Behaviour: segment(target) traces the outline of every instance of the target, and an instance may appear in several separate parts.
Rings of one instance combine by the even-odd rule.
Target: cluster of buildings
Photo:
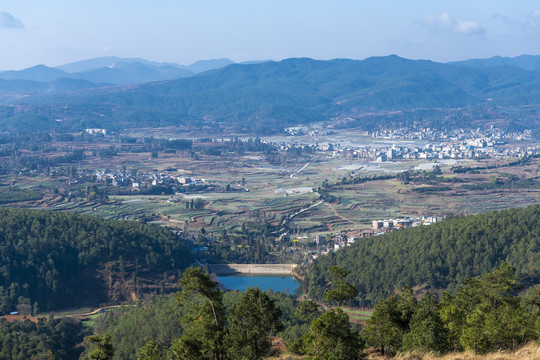
[[[301,136],[305,135],[312,136],[331,135],[336,133],[335,132],[331,130],[315,129],[305,129],[300,126],[296,126],[298,127],[293,127],[285,128],[284,131],[287,134],[293,136]]]
[[[203,186],[206,184],[206,180],[201,178],[181,177],[177,177],[176,180],[181,184],[184,186]]]
[[[334,150],[332,156],[337,157],[342,157],[350,159],[365,159],[383,162],[399,159],[409,160],[424,159],[461,159],[488,158],[500,156],[507,156],[522,157],[526,155],[533,155],[540,154],[540,146],[530,146],[522,148],[507,148],[496,145],[503,145],[490,139],[480,138],[466,140],[427,144],[423,147],[413,147],[411,148],[398,146],[394,144],[392,147],[376,147],[352,148],[338,149]]]
[[[424,225],[430,225],[437,222],[437,217],[424,217],[420,218],[404,218],[381,220],[372,220],[372,228],[376,233],[376,234],[388,232],[397,229],[413,227]]]
[[[326,235],[319,234],[315,236],[314,242],[317,250],[304,250],[309,258],[315,259],[322,254],[327,254],[332,251],[336,251],[344,247],[352,245],[359,238],[355,236],[349,236],[345,233],[340,233],[328,239]],[[367,237],[372,236],[373,232],[371,231],[365,231],[366,235],[361,237]]]
[[[340,249],[353,244],[361,238],[365,238],[385,234],[397,230],[412,227],[432,225],[438,221],[437,217],[427,216],[419,218],[403,218],[379,220],[372,220],[372,229],[364,229],[353,233],[357,236],[350,236],[346,233],[339,233],[333,236],[318,234],[315,236],[314,241],[317,250],[308,250],[311,258],[315,259],[321,254],[326,254],[332,251],[336,251]],[[307,239],[306,235],[304,238]]]
[[[325,143],[305,144],[288,143],[273,144],[284,151],[292,147],[308,148],[314,151],[330,152],[332,157],[341,157],[349,159],[364,159],[372,161],[383,162],[399,159],[409,160],[422,159],[462,159],[485,158],[500,156],[512,156],[519,157],[530,155],[540,154],[540,146],[534,146],[510,148],[504,145],[511,141],[533,141],[532,133],[529,129],[519,133],[515,132],[507,133],[500,129],[492,127],[488,129],[465,130],[461,129],[450,130],[420,129],[411,130],[407,129],[383,130],[365,134],[373,138],[391,140],[413,140],[434,141],[421,147],[417,146],[402,147],[395,144],[391,147],[377,146],[356,146]],[[296,127],[287,129],[291,135],[305,135],[306,131]],[[308,134],[321,135],[316,132],[321,130],[311,130]]]
[[[84,133],[91,135],[107,135],[107,131],[106,129],[94,128],[89,128],[85,129]]]
[[[522,132],[506,132],[503,130],[492,126],[489,128],[440,130],[431,128],[419,128],[411,130],[407,128],[380,130],[371,133],[370,136],[374,138],[389,139],[414,140],[443,141],[451,140],[452,141],[458,141],[472,139],[490,139],[493,141],[504,141],[515,140],[519,141],[524,140],[528,141],[533,140],[531,130],[526,130]]]
[[[200,187],[205,186],[207,183],[206,179],[190,177],[172,176],[162,173],[149,173],[127,172],[120,172],[112,171],[108,172],[100,171],[95,171],[92,175],[94,176],[96,182],[107,182],[114,186],[130,186],[135,189],[152,186],[167,186]]]

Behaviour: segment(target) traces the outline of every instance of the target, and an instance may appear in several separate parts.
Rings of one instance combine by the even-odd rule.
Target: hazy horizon
[[[3,47],[3,56],[0,60],[0,70],[17,70],[40,64],[52,67],[82,60],[105,56],[115,56],[189,65],[199,60],[228,58],[235,62],[270,59],[278,61],[286,58],[307,57],[322,60],[338,58],[362,59],[393,54],[410,59],[425,59],[442,62],[497,56],[513,57],[525,54],[535,55],[540,53],[540,4],[531,0],[510,3],[504,0],[467,2],[463,0],[438,2],[415,0],[408,2],[388,1],[376,4],[345,0],[335,3],[301,0],[289,2],[279,0],[254,2],[235,0],[226,3],[213,0],[194,2],[166,0],[158,2],[120,0],[113,2],[98,0],[91,2],[68,2],[53,0],[46,3],[29,0],[2,5],[0,9],[0,37]]]
[[[121,57],[114,55],[106,55],[106,56],[91,58],[77,60],[67,63],[63,63],[55,65],[50,65],[41,63],[37,63],[21,69],[0,69],[0,72],[9,71],[16,71],[43,65],[52,68],[57,68],[74,63],[82,62],[102,58],[117,58],[126,60],[139,60],[162,64],[171,64],[188,67],[198,62],[205,61],[210,61],[227,59],[239,64],[246,63],[257,62],[274,61],[278,62],[283,60],[295,58],[309,58],[307,57],[296,57],[277,59],[258,59],[246,60],[237,62],[231,59],[227,58],[199,59],[192,63],[184,64],[175,63],[171,61],[157,61],[153,59],[132,57]],[[388,55],[370,56],[361,59],[343,58],[336,58],[324,59],[310,58],[314,60],[327,61],[341,59],[345,59],[359,61],[374,57],[400,56],[396,54],[386,54]],[[521,54],[515,56],[507,57],[498,55],[494,55],[490,57],[513,58],[521,56],[540,56],[535,54]],[[487,58],[465,58],[453,60],[447,62],[462,61],[476,59],[489,59]],[[424,60],[445,63],[444,61],[437,61],[430,59],[420,58],[416,59],[401,57],[410,60]]]

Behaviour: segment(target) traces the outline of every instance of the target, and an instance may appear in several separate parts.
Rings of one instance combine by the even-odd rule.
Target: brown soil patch
[[[24,322],[25,320],[29,320],[35,323],[38,323],[38,318],[30,315],[4,315],[3,317],[9,322],[17,321]]]

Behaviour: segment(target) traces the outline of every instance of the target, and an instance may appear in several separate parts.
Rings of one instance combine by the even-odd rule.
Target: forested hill
[[[133,299],[140,295],[145,280],[155,277],[162,281],[189,265],[191,256],[179,239],[166,228],[129,221],[110,221],[95,217],[64,213],[23,209],[0,208],[0,313],[13,311],[18,304],[28,304],[32,306],[37,302],[39,309],[44,310],[60,307],[73,307],[81,305],[98,305],[103,302]]]
[[[470,106],[494,105],[517,106],[538,104],[540,100],[540,73],[512,66],[490,67],[475,67],[451,65],[422,60],[409,60],[394,56],[368,58],[362,61],[345,59],[322,61],[305,58],[297,58],[253,64],[234,64],[186,78],[140,85],[86,90],[68,94],[27,96],[20,100],[28,106],[34,105],[33,111],[49,120],[48,126],[69,129],[79,129],[86,124],[113,130],[136,126],[192,125],[231,126],[237,130],[263,133],[282,130],[286,126],[348,117],[375,112],[391,112],[418,109],[452,109]],[[7,119],[17,118],[18,112],[10,113],[10,106],[0,110]],[[467,120],[453,125],[468,125]],[[61,125],[53,120],[63,118]],[[17,127],[21,122],[11,121]]]
[[[540,280],[540,205],[535,205],[524,208],[498,211],[472,216],[456,217],[433,225],[397,231],[385,235],[359,240],[351,247],[318,258],[309,272],[304,285],[312,298],[322,298],[327,284],[331,280],[328,268],[332,265],[338,265],[351,272],[348,278],[359,290],[359,296],[374,300],[383,298],[405,285],[412,287],[426,284],[433,288],[444,289],[451,288],[469,278],[488,272],[504,260],[515,267],[518,275],[525,284],[537,284]]]
[[[540,56],[536,55],[521,55],[513,58],[496,56],[490,58],[480,59],[471,59],[462,61],[458,61],[449,63],[450,64],[462,66],[485,67],[496,67],[509,66],[518,67],[530,71],[540,71]]]

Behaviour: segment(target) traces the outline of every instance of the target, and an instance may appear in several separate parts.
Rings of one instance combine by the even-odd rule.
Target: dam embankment
[[[208,264],[209,270],[217,275],[289,275],[293,275],[294,271],[297,266],[296,264]]]

